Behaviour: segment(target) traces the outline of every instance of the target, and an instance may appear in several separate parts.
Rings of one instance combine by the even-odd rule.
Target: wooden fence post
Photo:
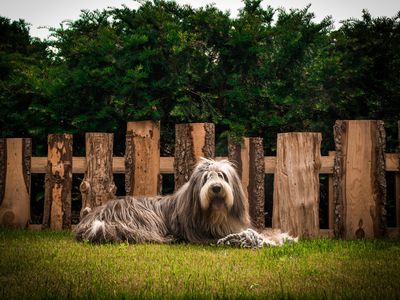
[[[336,151],[336,157],[334,167],[334,179],[335,225],[334,230],[335,236],[349,239],[358,238],[370,238],[382,236],[386,233],[386,213],[385,209],[386,197],[385,158],[385,133],[382,121],[361,120],[359,121],[336,121],[334,128],[334,132]]]
[[[395,189],[396,195],[396,227],[399,228],[400,228],[400,172],[399,174],[400,168],[400,121],[398,121],[398,151],[399,162],[398,171],[395,176],[395,181],[396,191]]]
[[[154,196],[160,193],[160,122],[146,121],[141,121],[137,122],[128,122],[127,125],[126,146],[125,159],[125,186],[127,195],[138,196]]]
[[[333,174],[329,174],[328,177],[328,228],[331,230],[335,229],[334,228],[335,213],[334,198],[334,191]],[[335,157],[335,151],[329,151],[329,156],[331,156]]]
[[[274,197],[272,226],[290,234],[296,236],[311,238],[319,236],[319,200],[320,196],[319,179],[319,171],[321,167],[321,156],[320,152],[321,140],[321,133],[283,133],[278,135],[277,146],[276,170],[274,180]]]
[[[175,190],[176,190],[189,180],[197,161],[201,157],[210,158],[214,158],[215,154],[215,125],[211,123],[191,123],[189,124],[176,124],[175,129],[176,134],[175,141],[175,149],[174,170]]]
[[[30,190],[31,174],[30,170],[31,160],[32,146],[30,138],[4,138],[0,140],[0,199],[1,203],[0,208],[0,225],[11,227],[24,228],[28,225],[30,218]]]
[[[73,139],[71,134],[50,134],[48,137],[48,149],[47,166],[45,178],[45,198],[44,203],[43,226],[54,230],[69,229],[71,226],[71,199],[72,177],[72,151]]]
[[[86,169],[84,178],[80,186],[80,190],[82,195],[82,203],[81,218],[86,208],[93,208],[104,204],[109,200],[115,198],[116,187],[113,181],[112,161],[113,153],[113,133],[86,133]]]
[[[263,230],[265,226],[265,216],[264,212],[265,202],[265,186],[264,182],[265,174],[265,169],[263,143],[263,138],[244,138],[242,143],[240,143],[229,141],[228,148],[228,159],[233,162],[240,178],[241,178],[243,189],[249,201],[249,209],[252,225]]]

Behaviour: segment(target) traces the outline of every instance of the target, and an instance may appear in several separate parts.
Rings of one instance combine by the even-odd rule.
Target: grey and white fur
[[[82,219],[75,229],[76,239],[83,241],[88,241],[96,243],[119,242],[138,243],[149,242],[166,243],[178,241],[183,241],[193,243],[215,243],[227,245],[235,245],[247,247],[259,247],[263,245],[269,245],[273,246],[282,244],[286,241],[296,241],[289,236],[278,231],[269,236],[251,230],[248,201],[244,194],[240,180],[232,164],[226,160],[218,161],[207,159],[201,159],[188,182],[172,195],[152,197],[126,197],[110,201],[104,205],[93,209],[85,208]]]

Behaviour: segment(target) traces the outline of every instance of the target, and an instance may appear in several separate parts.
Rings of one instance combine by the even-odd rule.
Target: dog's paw
[[[231,234],[227,235],[226,237],[222,238],[217,241],[217,245],[238,246],[244,248],[259,248],[263,246],[264,242],[263,237],[255,231],[251,229],[247,229],[239,233]]]

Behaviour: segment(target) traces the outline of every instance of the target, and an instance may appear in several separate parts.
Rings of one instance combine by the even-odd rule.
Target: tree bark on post
[[[335,214],[334,195],[334,187],[333,174],[329,174],[328,177],[328,226],[330,230],[334,230],[335,218]],[[335,151],[329,151],[329,156],[331,156],[335,157]]]
[[[400,121],[398,121],[398,151],[399,163],[398,170],[395,176],[396,192],[396,227],[400,228],[400,172],[399,174],[400,170]]]
[[[141,121],[139,122],[128,122],[127,126],[125,164],[125,187],[127,195],[138,196],[154,196],[160,194],[160,122],[146,121]]]
[[[48,150],[47,167],[45,179],[45,196],[43,220],[43,226],[55,230],[69,229],[71,226],[71,199],[72,177],[72,150],[73,140],[71,134],[52,134],[48,136]]]
[[[320,196],[319,181],[319,171],[321,167],[321,156],[320,152],[321,140],[321,133],[283,133],[278,135],[277,146],[277,155],[276,170],[274,180],[273,227],[278,228],[295,236],[311,238],[319,236],[319,200]]]
[[[0,224],[9,227],[24,228],[28,225],[30,218],[30,197],[31,175],[30,169],[31,161],[32,146],[30,138],[9,138],[5,139],[0,139],[0,202]]]
[[[80,186],[80,190],[82,195],[82,204],[81,217],[87,207],[91,209],[104,204],[111,199],[115,199],[116,187],[113,181],[112,161],[113,153],[113,134],[109,133],[86,133],[86,169],[84,178]]]
[[[175,129],[176,134],[175,141],[174,177],[175,183],[175,190],[176,190],[189,180],[196,164],[200,157],[211,158],[215,158],[215,125],[211,123],[191,123],[187,124],[176,124]]]
[[[242,186],[249,203],[249,211],[252,223],[253,226],[260,229],[264,229],[265,225],[265,186],[264,182],[265,174],[265,169],[263,143],[263,138],[244,138],[241,144],[230,140],[228,144],[228,159],[233,162],[235,167],[242,182]]]
[[[361,121],[336,121],[334,128],[334,132],[336,151],[336,157],[334,165],[334,187],[335,221],[334,232],[336,237],[349,239],[358,238],[370,238],[383,236],[386,232],[386,213],[385,209],[386,199],[385,158],[384,152],[385,150],[385,133],[382,121]]]

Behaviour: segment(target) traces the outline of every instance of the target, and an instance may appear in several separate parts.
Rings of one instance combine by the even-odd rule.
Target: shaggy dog
[[[202,159],[198,164],[188,182],[172,195],[166,196],[133,198],[127,197],[110,201],[104,205],[93,209],[86,208],[80,222],[75,229],[76,239],[98,243],[126,241],[130,243],[155,242],[164,243],[176,241],[184,241],[192,243],[215,243],[248,247],[259,247],[265,244],[270,245],[282,244],[285,240],[294,241],[290,236],[275,231],[271,234],[261,235],[251,229],[248,201],[244,194],[240,180],[232,164],[226,160],[218,161]]]

